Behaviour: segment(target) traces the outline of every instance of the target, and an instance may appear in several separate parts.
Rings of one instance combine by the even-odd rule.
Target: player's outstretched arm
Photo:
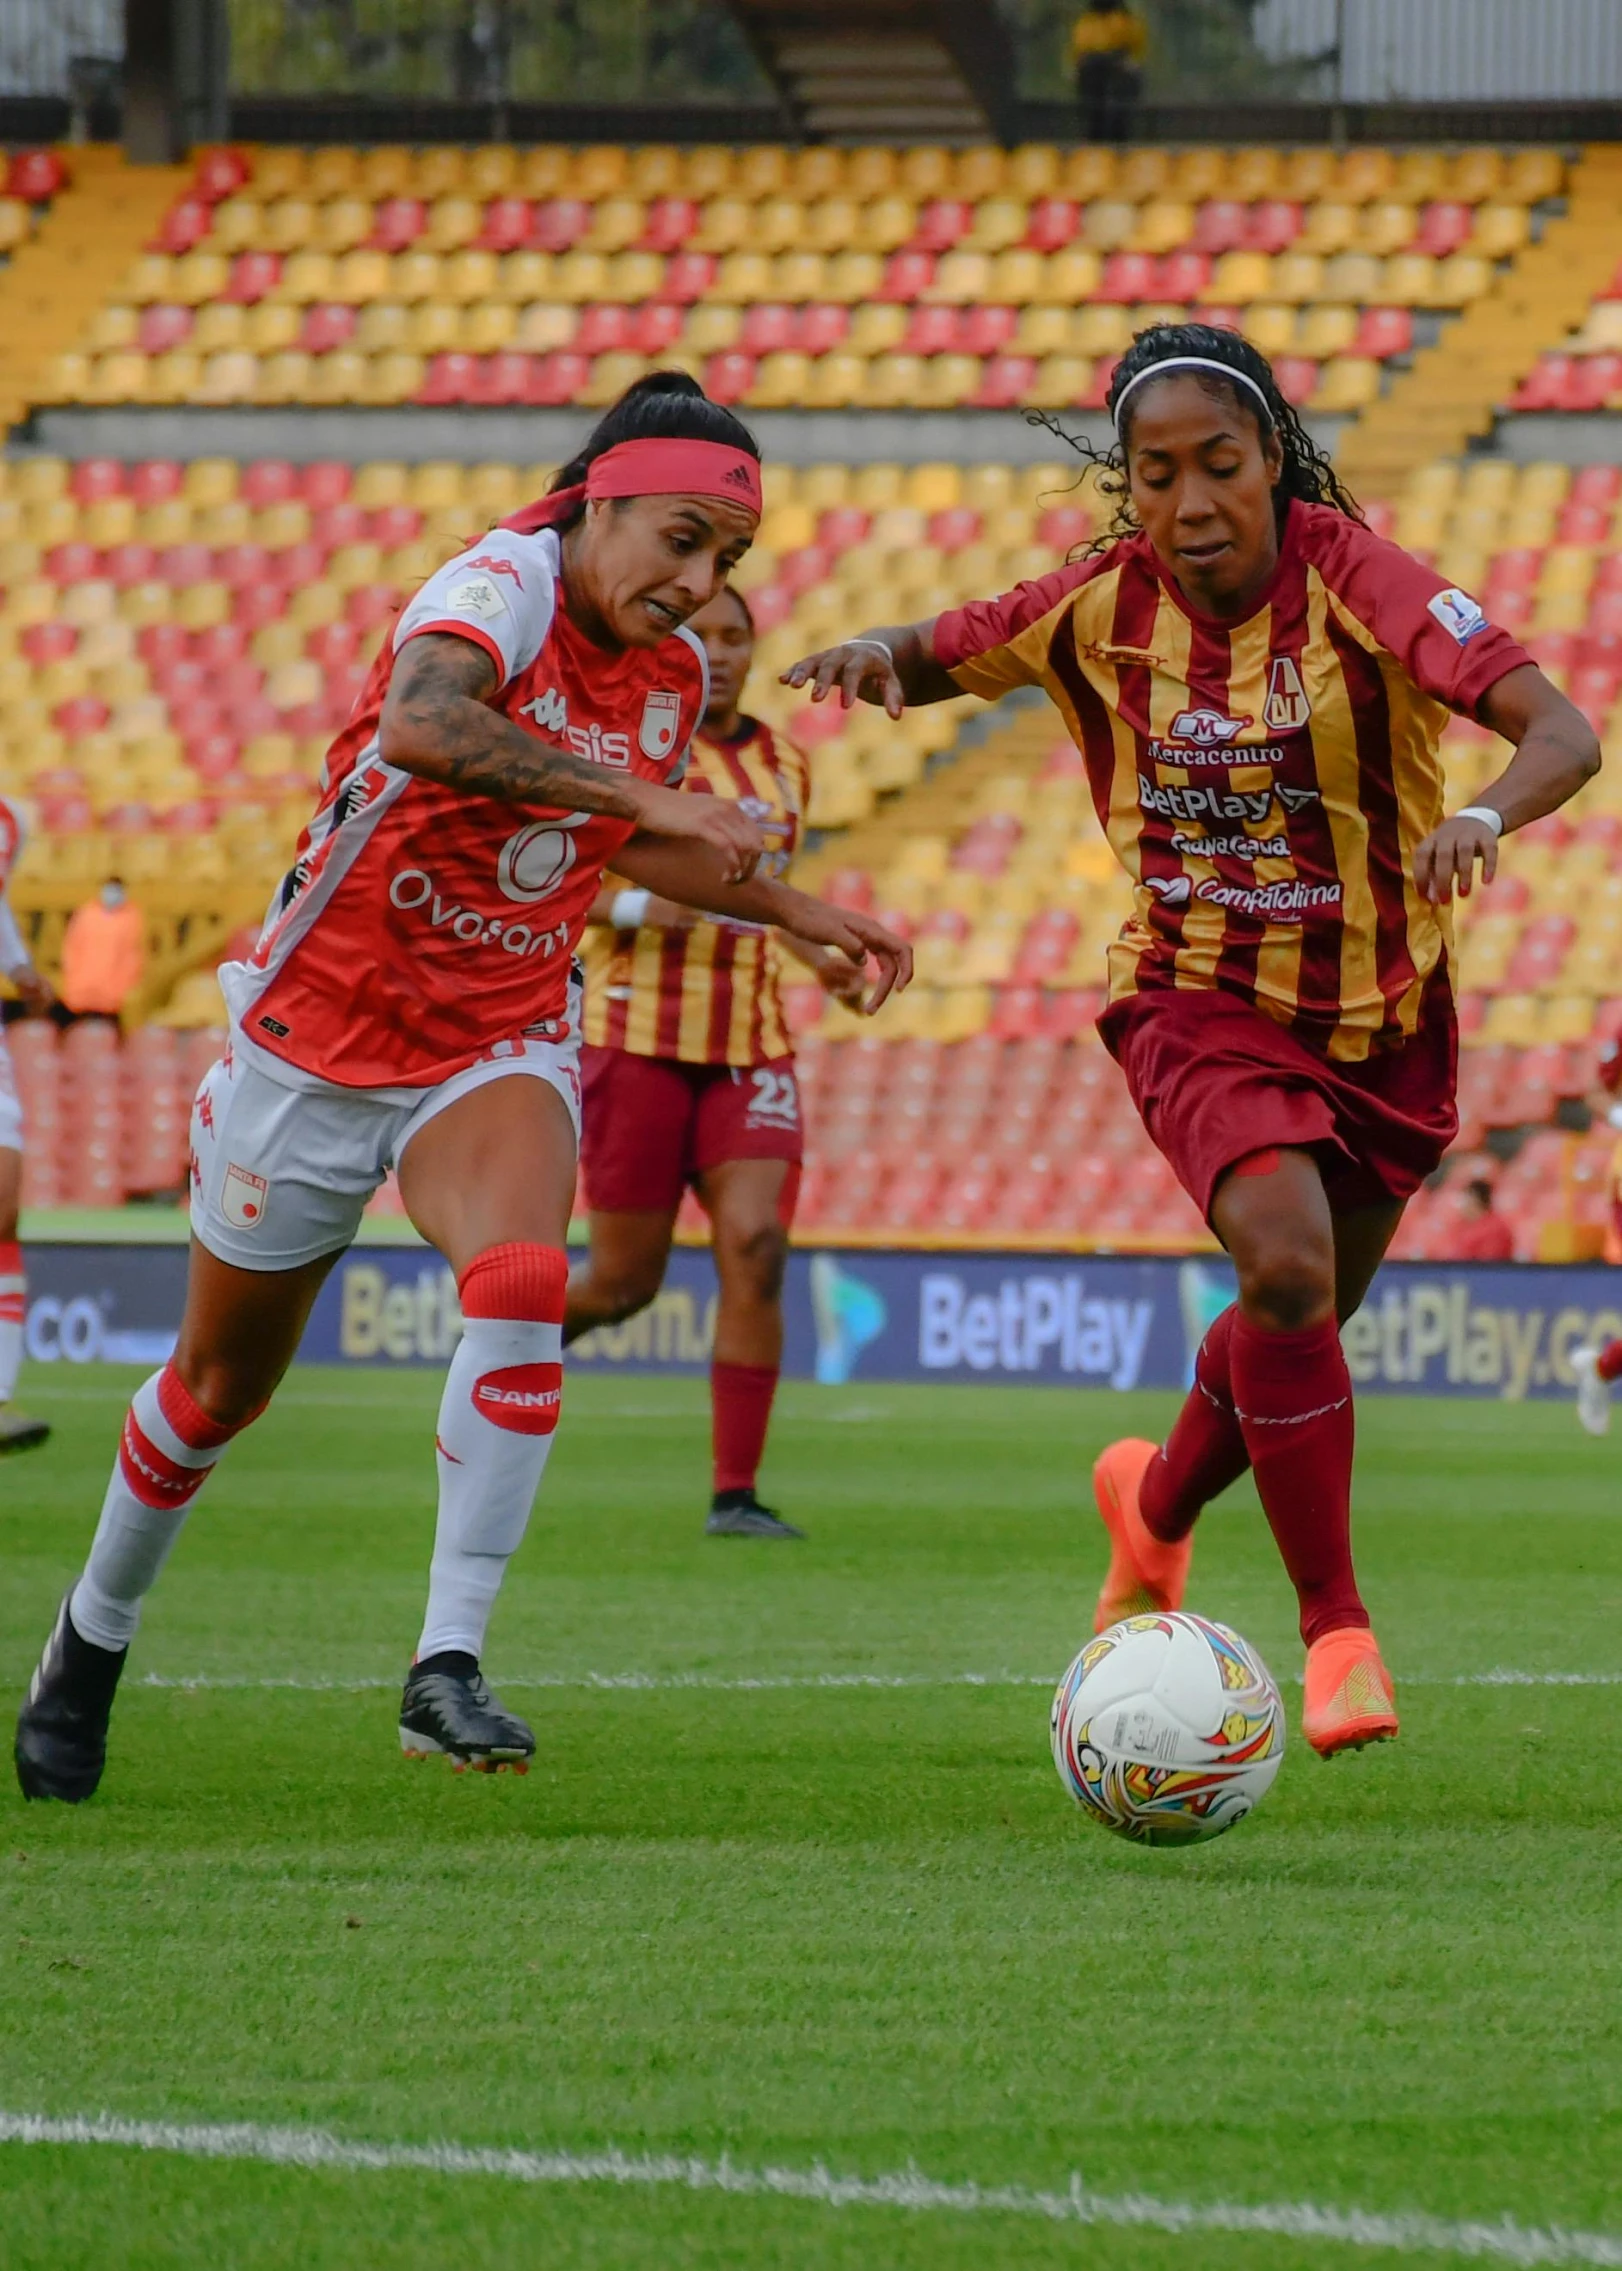
[[[870,1015],[894,992],[911,982],[913,960],[911,946],[867,915],[825,903],[778,881],[757,877],[741,884],[728,884],[711,846],[679,843],[638,834],[616,854],[616,866],[633,881],[671,901],[740,922],[774,927],[810,947],[830,949],[865,967],[870,958],[877,968],[874,984],[862,1008]]]
[[[497,688],[497,671],[489,654],[472,640],[445,633],[424,633],[406,641],[396,659],[380,720],[379,745],[384,762],[465,794],[622,818],[663,835],[695,840],[713,848],[730,881],[748,877],[765,844],[758,825],[731,799],[691,797],[584,759],[521,728],[488,705]]]
[[[963,691],[934,657],[933,639],[934,617],[920,624],[879,628],[802,659],[781,674],[781,683],[797,688],[810,685],[812,702],[821,702],[837,689],[842,706],[848,710],[858,699],[885,708],[890,716],[898,719],[905,708],[945,700]]]
[[[1424,898],[1439,905],[1470,894],[1478,859],[1484,882],[1490,884],[1496,874],[1498,838],[1561,807],[1600,770],[1600,742],[1580,711],[1532,664],[1510,671],[1491,688],[1481,704],[1482,721],[1516,745],[1515,755],[1503,773],[1471,805],[1449,819],[1416,847],[1413,865],[1415,884]]]

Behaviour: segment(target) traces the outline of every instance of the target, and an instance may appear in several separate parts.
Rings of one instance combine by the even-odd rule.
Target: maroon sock
[[[714,1484],[715,1491],[753,1490],[761,1461],[779,1375],[777,1367],[734,1364],[716,1360],[712,1365],[711,1377]]]
[[[1193,1386],[1164,1446],[1144,1474],[1138,1503],[1147,1529],[1164,1543],[1178,1543],[1188,1535],[1203,1507],[1247,1470],[1251,1458],[1234,1408],[1230,1376],[1231,1336],[1238,1309],[1230,1305],[1210,1326],[1196,1357]]]
[[[1231,1336],[1232,1390],[1264,1510],[1299,1600],[1301,1634],[1307,1645],[1331,1630],[1370,1625],[1356,1586],[1350,1547],[1350,1500],[1354,1444],[1353,1390],[1334,1319],[1294,1333],[1266,1331],[1237,1315]]]
[[[1622,1338],[1607,1342],[1599,1353],[1596,1368],[1599,1377],[1608,1382],[1615,1381],[1622,1373]]]

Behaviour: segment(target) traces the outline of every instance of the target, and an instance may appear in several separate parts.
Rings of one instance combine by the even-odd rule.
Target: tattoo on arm
[[[635,784],[533,735],[487,706],[496,688],[496,669],[487,652],[471,640],[450,634],[426,633],[408,640],[395,661],[380,722],[380,752],[385,762],[465,794],[633,818],[642,810]]]

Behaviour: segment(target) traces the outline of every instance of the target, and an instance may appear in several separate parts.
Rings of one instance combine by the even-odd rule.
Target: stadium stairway
[[[1014,56],[1008,28],[993,0],[817,0],[732,0],[732,10],[776,84],[796,125],[812,139],[962,144],[998,135],[1014,89]]]
[[[1340,469],[1354,490],[1381,497],[1395,497],[1410,474],[1435,457],[1453,454],[1491,432],[1497,412],[1509,403],[1548,347],[1577,325],[1616,269],[1622,229],[1622,146],[1590,147],[1572,172],[1565,212],[1550,219],[1540,238],[1525,249],[1429,348],[1424,348],[1344,436],[1338,453]]]
[[[115,147],[92,145],[74,150],[69,178],[30,237],[18,246],[0,276],[0,430],[20,420],[46,389],[47,370],[82,335],[141,249],[150,241],[189,175],[183,167],[130,166]]]

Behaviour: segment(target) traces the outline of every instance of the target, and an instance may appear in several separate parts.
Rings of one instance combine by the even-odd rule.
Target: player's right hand
[[[655,834],[705,843],[722,857],[725,883],[736,884],[750,880],[767,845],[759,824],[733,799],[650,786],[645,789],[638,826]]]
[[[837,686],[842,706],[848,710],[860,698],[883,706],[893,719],[900,719],[905,707],[905,694],[891,654],[881,641],[857,639],[845,642],[798,661],[781,674],[781,682],[797,689],[810,683],[812,703],[821,703]]]

